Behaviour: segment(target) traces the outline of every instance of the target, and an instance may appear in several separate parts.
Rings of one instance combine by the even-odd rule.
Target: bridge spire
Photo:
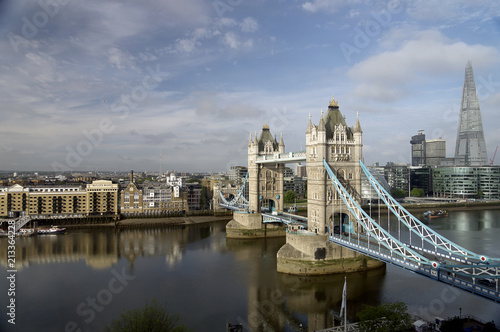
[[[311,113],[309,113],[309,120],[306,132],[306,134],[310,134],[312,130],[312,124],[311,117]]]
[[[354,132],[357,133],[362,133],[362,131],[359,120],[359,112],[357,112],[357,117],[356,122],[354,128]]]
[[[318,127],[318,131],[326,131],[326,129],[323,116],[323,109],[321,109],[321,116],[320,121]]]

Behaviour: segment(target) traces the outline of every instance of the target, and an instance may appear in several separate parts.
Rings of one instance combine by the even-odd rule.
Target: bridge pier
[[[245,238],[249,239],[254,238],[279,237],[285,236],[286,231],[286,227],[282,226],[264,223],[262,221],[262,213],[252,213],[235,211],[233,214],[233,218],[226,226],[226,238]]]
[[[297,232],[289,231],[286,232],[286,244],[277,252],[277,271],[282,273],[298,275],[321,275],[365,271],[385,267],[385,263],[371,258],[330,242],[327,235],[322,235],[311,232],[298,230]]]

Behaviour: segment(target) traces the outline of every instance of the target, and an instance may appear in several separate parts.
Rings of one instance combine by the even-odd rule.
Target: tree
[[[189,331],[184,325],[180,324],[180,316],[175,314],[171,314],[166,311],[165,305],[162,306],[155,298],[152,302],[147,302],[143,307],[138,309],[128,310],[121,314],[120,319],[115,319],[111,322],[110,326],[106,326],[105,331],[108,332],[178,332]]]
[[[403,190],[394,189],[391,193],[392,197],[397,198],[402,198],[406,197],[406,194],[407,192]]]
[[[425,195],[425,193],[423,189],[421,188],[413,188],[410,193],[411,196],[414,197],[424,197]]]
[[[482,190],[478,190],[477,194],[477,198],[480,199],[484,198],[484,194]]]
[[[208,197],[207,199],[207,188],[204,186],[203,186],[201,191],[201,195],[200,204],[203,210],[207,208]]]
[[[411,329],[411,317],[407,312],[407,306],[402,302],[398,302],[394,303],[388,303],[377,306],[371,306],[367,305],[364,309],[357,314],[360,319],[359,325],[360,331],[373,332],[384,332],[403,331]]]
[[[284,198],[284,202],[289,203],[294,202],[297,196],[295,192],[293,190],[289,190],[285,193]]]

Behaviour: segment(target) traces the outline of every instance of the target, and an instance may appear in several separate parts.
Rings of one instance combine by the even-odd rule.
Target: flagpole
[[[342,294],[342,300],[340,312],[340,317],[341,319],[343,314],[344,316],[344,332],[346,332],[346,327],[347,321],[346,316],[347,318],[346,301],[346,275],[343,289]]]
[[[346,332],[347,318],[347,310],[346,306],[347,308],[346,293],[346,277],[345,275],[344,294],[345,298],[344,302],[345,300],[344,309],[344,332]]]

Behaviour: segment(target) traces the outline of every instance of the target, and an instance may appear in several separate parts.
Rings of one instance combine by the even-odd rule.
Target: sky
[[[496,1],[428,0],[405,1],[349,0],[145,0],[141,1],[123,0],[0,0],[0,170],[35,171],[102,171],[109,170],[214,172],[227,171],[231,166],[247,164],[247,147],[250,135],[259,134],[265,122],[278,138],[283,134],[286,152],[305,150],[305,132],[310,114],[315,125],[334,94],[348,125],[354,126],[358,111],[363,134],[363,156],[365,163],[410,162],[410,138],[423,129],[427,139],[444,138],[447,142],[447,157],[454,155],[465,66],[469,59],[473,65],[489,159],[500,144],[499,118],[500,92],[500,3]]]

